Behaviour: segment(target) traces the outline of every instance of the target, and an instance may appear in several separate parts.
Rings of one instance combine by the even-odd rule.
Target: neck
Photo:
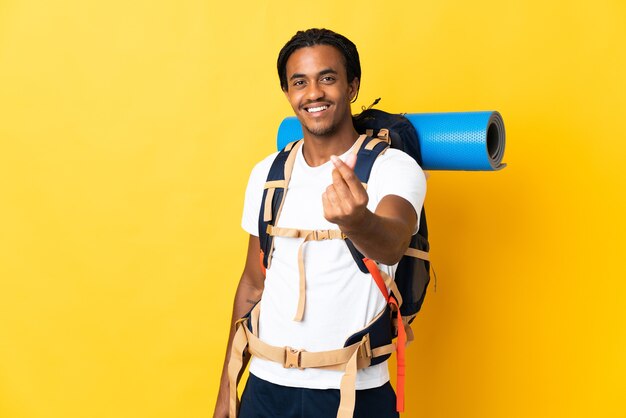
[[[305,130],[304,134],[303,155],[308,165],[313,167],[321,165],[329,161],[332,155],[341,155],[350,149],[359,136],[352,124],[351,118],[349,125],[345,124],[341,129],[328,136],[317,136]]]

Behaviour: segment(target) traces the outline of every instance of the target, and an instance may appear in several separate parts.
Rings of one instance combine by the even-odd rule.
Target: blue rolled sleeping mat
[[[478,112],[420,113],[409,113],[404,115],[414,126],[418,135],[423,163],[422,170],[446,170],[489,171],[500,170],[507,165],[502,163],[505,146],[505,130],[503,120],[499,112],[495,111],[482,111]],[[302,128],[298,120],[295,116],[284,118],[278,129],[277,145],[279,150],[290,142],[302,138]]]

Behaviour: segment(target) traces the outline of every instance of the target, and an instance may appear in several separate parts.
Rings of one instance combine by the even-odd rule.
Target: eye
[[[329,75],[322,77],[321,81],[327,84],[333,83],[335,80],[336,79],[332,76]]]
[[[297,79],[291,84],[295,87],[299,87],[304,86],[305,82],[305,81],[301,79]]]

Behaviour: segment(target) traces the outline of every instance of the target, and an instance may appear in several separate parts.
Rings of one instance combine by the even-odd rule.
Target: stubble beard
[[[301,120],[301,124],[304,130],[314,136],[321,137],[330,137],[334,135],[339,132],[342,125],[341,119],[338,120],[332,117],[328,124],[323,123],[319,124],[313,123],[304,123]],[[350,114],[350,119],[352,116],[348,110],[348,114]]]
[[[312,121],[308,121],[312,123],[304,123],[304,119],[300,120],[303,130],[305,130],[311,135],[323,138],[326,137],[330,137],[334,135],[341,130],[342,124],[343,124],[341,116],[335,114],[333,118],[332,115],[328,123],[329,124],[317,124]],[[352,122],[352,113],[351,115],[349,104],[348,105],[348,109],[346,110]],[[334,109],[335,111],[338,109]]]
[[[314,136],[321,137],[328,137],[334,135],[338,130],[338,124],[332,124],[328,126],[311,127],[307,125],[302,124],[305,130],[309,133]]]

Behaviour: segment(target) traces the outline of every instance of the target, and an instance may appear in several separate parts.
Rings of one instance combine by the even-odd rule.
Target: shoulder
[[[257,200],[261,198],[257,196],[261,194],[269,172],[273,162],[278,152],[271,154],[260,161],[253,167],[250,173],[246,190],[246,199],[250,199]]]
[[[377,159],[377,163],[389,161],[404,162],[404,163],[418,165],[416,161],[413,158],[403,151],[393,148],[389,148]]]
[[[406,198],[417,206],[422,204],[418,201],[422,200],[426,190],[426,178],[424,172],[415,160],[410,156],[404,152],[396,149],[388,149],[384,154],[379,156],[373,165],[370,178],[368,184],[368,190],[370,190],[381,199],[385,194],[396,194]]]
[[[278,152],[274,152],[263,159],[256,164],[253,168],[250,175],[250,179],[256,179],[260,178],[264,181],[266,179],[273,162],[278,154]]]
[[[403,172],[407,170],[416,173],[418,177],[423,174],[422,169],[414,159],[403,151],[396,149],[390,148],[385,151],[386,152],[377,158],[372,167],[372,175],[375,175],[379,171],[401,171]]]
[[[256,164],[251,171],[245,193],[243,214],[242,219],[242,226],[245,231],[254,236],[258,236],[258,227],[257,223],[260,207],[262,200],[264,184],[273,161],[278,153],[273,153]]]

